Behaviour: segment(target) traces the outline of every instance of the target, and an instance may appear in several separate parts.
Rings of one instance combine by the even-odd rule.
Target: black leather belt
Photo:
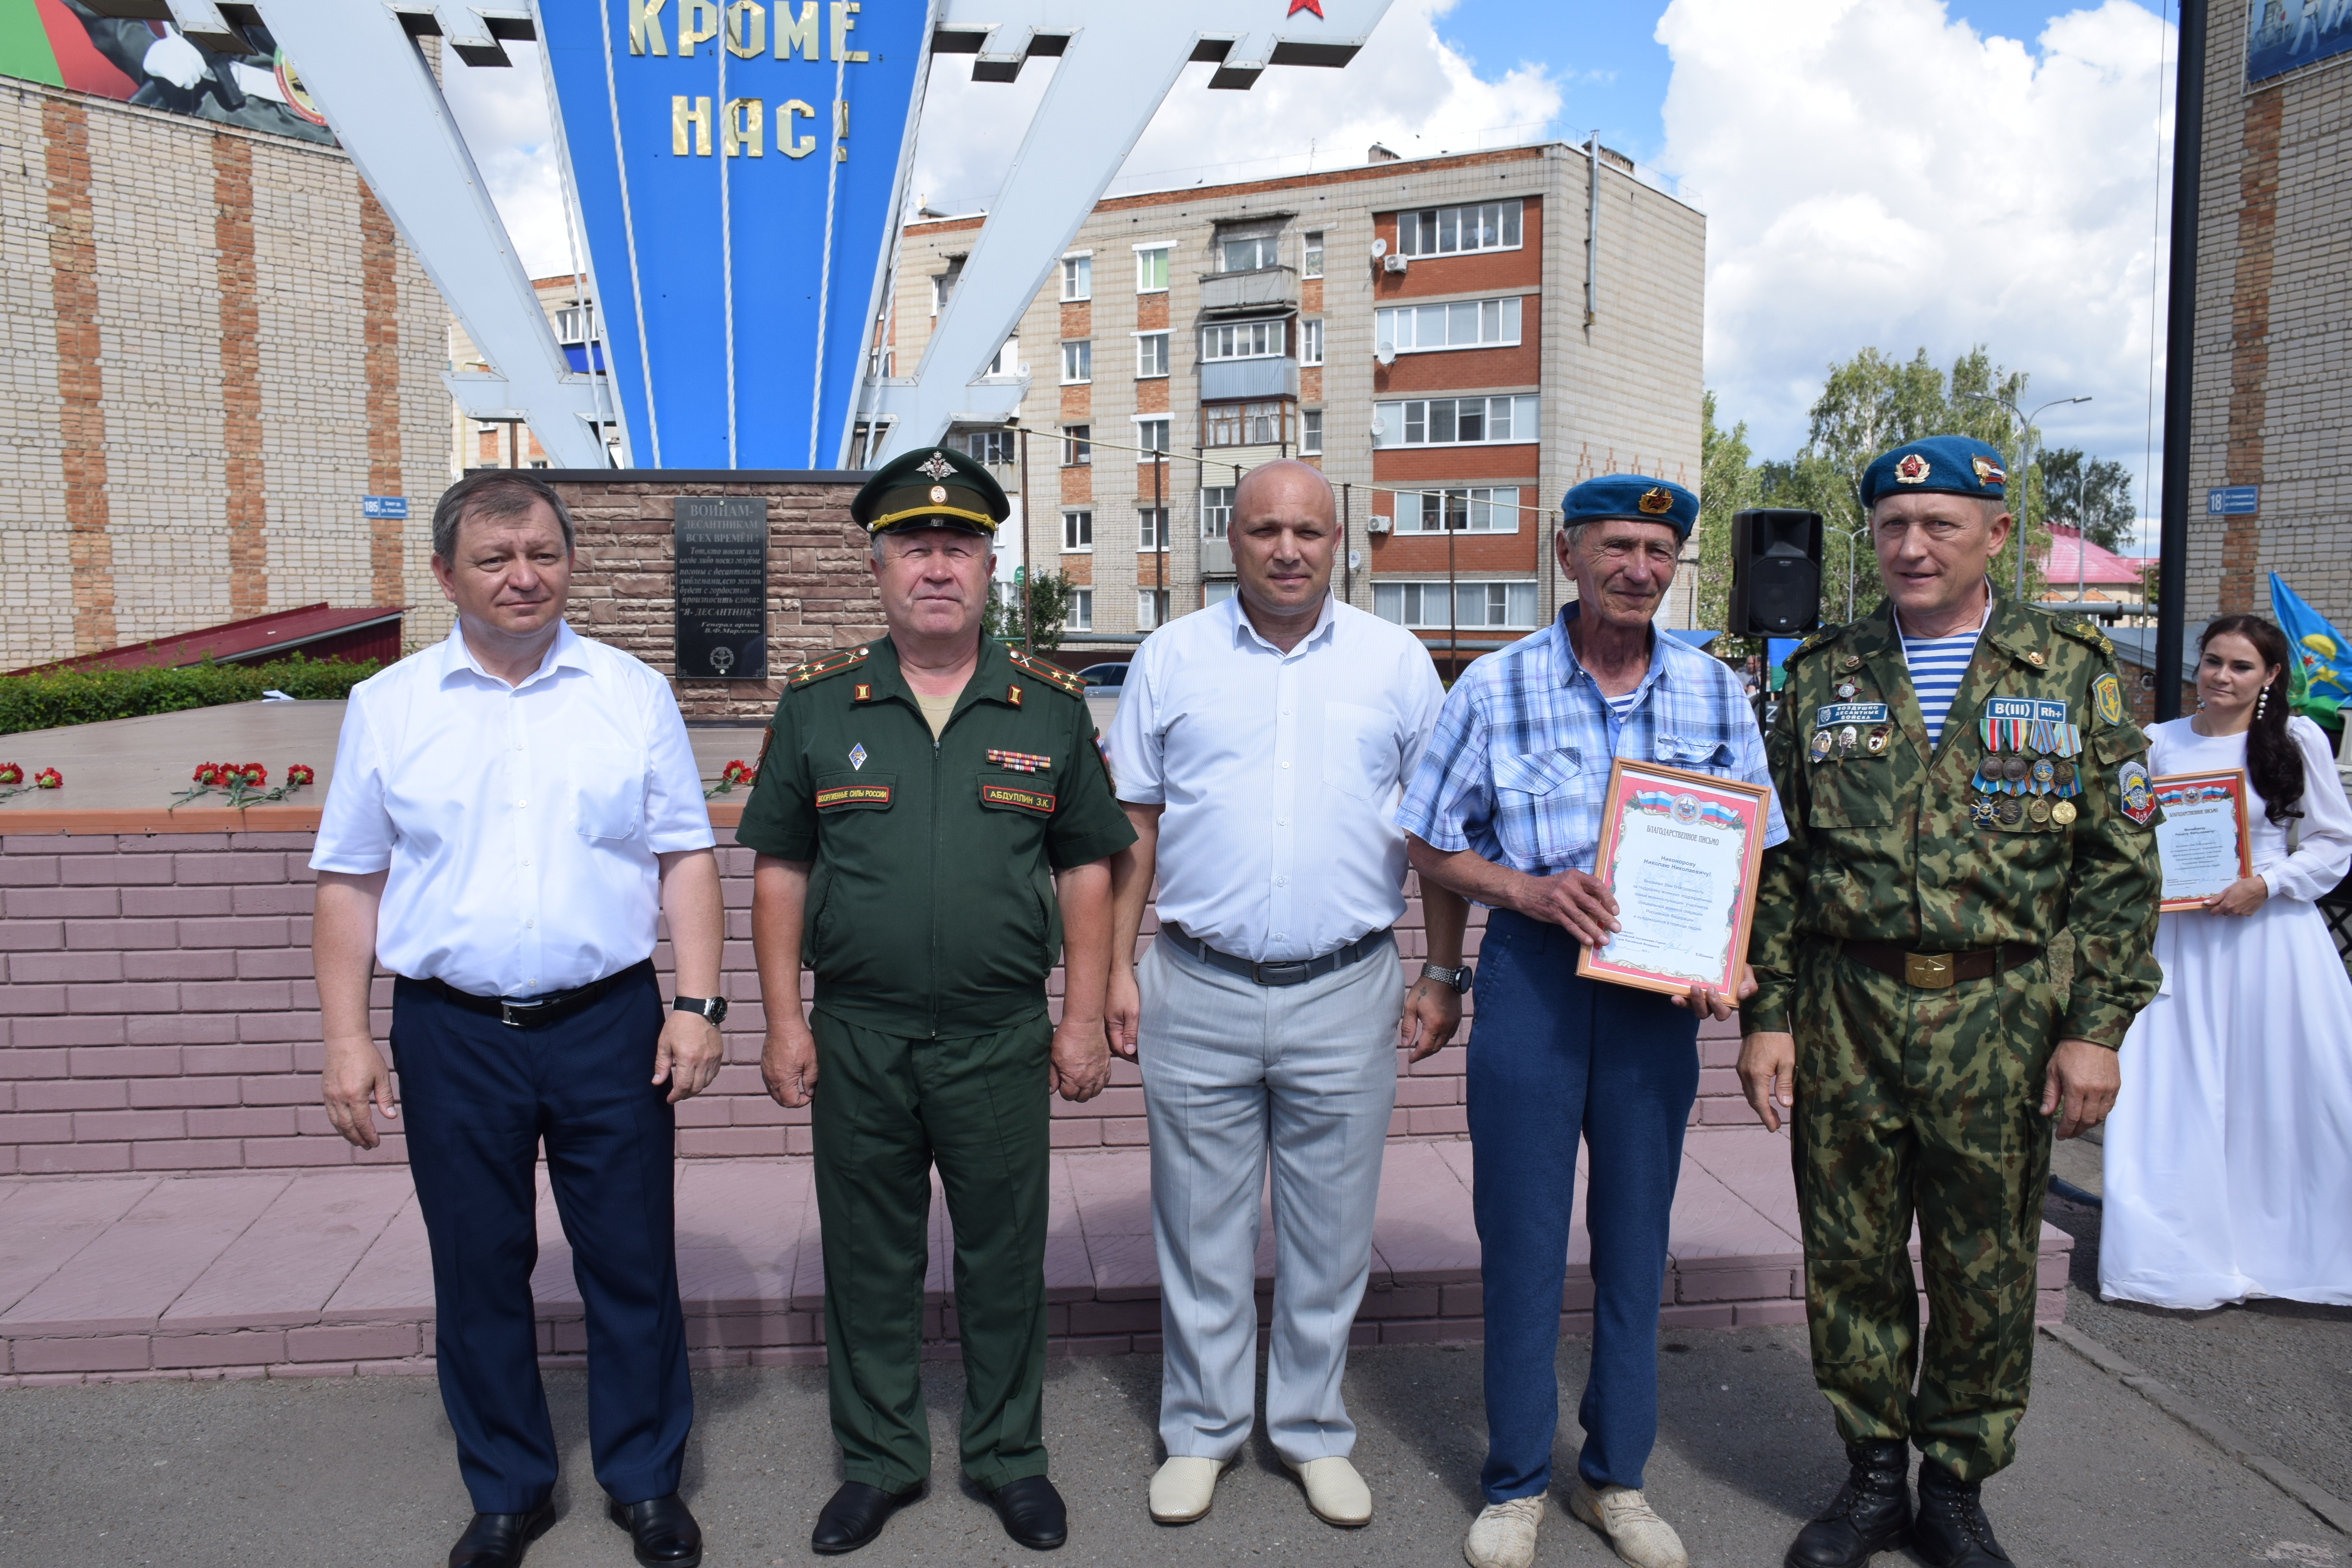
[[[516,1027],[541,1027],[583,1010],[618,985],[642,974],[650,978],[655,970],[651,958],[581,987],[525,1000],[481,996],[453,987],[435,977],[418,982],[444,999],[468,1011],[498,1018],[502,1024]]]
[[[1163,922],[1159,934],[1184,952],[1210,966],[1246,978],[1262,986],[1284,986],[1302,984],[1344,968],[1371,955],[1391,934],[1390,927],[1373,931],[1341,948],[1309,960],[1257,963],[1223,952],[1189,935],[1175,924]]]
[[[1945,989],[1958,982],[1992,977],[2009,969],[2022,967],[2042,956],[2042,947],[2012,942],[1985,949],[1932,953],[1911,952],[1892,942],[1846,940],[1841,943],[1843,956],[1917,988]]]

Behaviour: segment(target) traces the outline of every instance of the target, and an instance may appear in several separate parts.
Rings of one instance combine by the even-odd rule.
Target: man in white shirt
[[[593,1386],[590,1420],[595,1474],[641,1564],[689,1568],[702,1557],[698,1526],[676,1493],[692,1411],[673,1238],[673,1105],[708,1086],[719,1066],[721,905],[713,837],[683,722],[666,679],[634,658],[574,635],[562,620],[572,562],[572,523],[555,492],[528,475],[499,469],[469,476],[445,494],[434,515],[434,574],[458,613],[451,636],[353,689],[315,849],[314,957],[325,1046],[322,1093],[332,1123],[355,1146],[379,1146],[374,1112],[399,1115],[368,1009],[374,964],[394,974],[390,1035],[406,1108],[406,1149],[434,1261],[439,1383],[476,1515],[447,1558],[451,1568],[510,1568],[550,1526],[558,1458],[538,1371],[530,1276],[537,1258],[535,1162],[541,1140],[584,1303]],[[658,916],[667,916],[681,994],[666,1013],[652,962]]]
[[[1328,591],[1338,532],[1332,489],[1312,466],[1288,460],[1252,469],[1237,489],[1230,533],[1239,582],[1233,600],[1175,621],[1145,642],[1129,673],[1109,739],[1114,785],[1139,840],[1113,862],[1115,921],[1108,1019],[1113,1048],[1141,1062],[1151,1143],[1154,1226],[1162,1295],[1164,1363],[1160,1431],[1169,1457],[1150,1485],[1151,1517],[1166,1524],[1198,1520],[1254,1425],[1255,1262],[1269,1144],[1277,1256],[1266,1412],[1270,1440],[1325,1521],[1353,1528],[1370,1521],[1370,1494],[1348,1459],[1356,1433],[1339,1395],[1349,1335],[1368,1278],[1373,1215],[1401,1049],[1416,1060],[1443,1047],[1459,1022],[1465,900],[1423,884],[1429,959],[1405,996],[1391,926],[1404,913],[1405,844],[1390,814],[1433,730],[1444,694],[1428,654],[1414,636],[1335,600]],[[1131,959],[1156,869],[1160,933],[1139,969]]]

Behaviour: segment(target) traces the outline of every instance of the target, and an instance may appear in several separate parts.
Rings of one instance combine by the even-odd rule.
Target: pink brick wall
[[[404,1152],[396,1129],[373,1153],[352,1149],[331,1131],[317,1095],[320,1051],[310,957],[310,832],[8,835],[0,850],[0,1173],[233,1168],[400,1162]],[[712,1089],[678,1108],[681,1152],[692,1157],[807,1152],[807,1112],[782,1110],[765,1095],[759,1075],[760,1013],[749,926],[751,855],[720,828],[729,925],[724,986],[735,1010],[727,1036],[727,1062]],[[1402,1072],[1392,1137],[1464,1134],[1463,1047],[1455,1045]],[[1059,1148],[1147,1142],[1139,1074],[1120,1061],[1104,1095],[1082,1107],[1055,1100],[1054,1140]],[[1746,1124],[1753,1115],[1738,1096],[1734,1026],[1705,1031],[1696,1124]],[[1416,970],[1424,950],[1417,900],[1397,933],[1408,968]],[[377,980],[379,1039],[388,1023],[390,980]]]

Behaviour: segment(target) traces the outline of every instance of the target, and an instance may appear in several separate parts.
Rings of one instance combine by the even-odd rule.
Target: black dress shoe
[[[448,1568],[519,1568],[530,1543],[546,1533],[556,1519],[551,1500],[528,1512],[508,1514],[477,1513],[447,1556]]]
[[[1999,1568],[2012,1562],[1997,1542],[1980,1503],[1980,1483],[1965,1483],[1932,1459],[1923,1459],[1918,1480],[1918,1511],[1911,1541],[1921,1558],[1934,1568]]]
[[[614,1524],[631,1532],[635,1560],[646,1568],[698,1568],[702,1557],[702,1539],[698,1525],[677,1494],[673,1494],[625,1505],[608,1499],[608,1515]]]
[[[1902,1440],[1875,1440],[1847,1444],[1850,1475],[1828,1510],[1804,1527],[1784,1557],[1784,1568],[1863,1568],[1875,1552],[1898,1549],[1911,1527],[1912,1511],[1907,1484],[1908,1447]]]
[[[858,1550],[877,1538],[894,1511],[915,1500],[921,1490],[920,1485],[894,1495],[863,1483],[845,1482],[823,1508],[811,1539],[811,1550],[821,1554],[842,1554]]]
[[[1009,1537],[1017,1543],[1033,1550],[1046,1551],[1059,1548],[1066,1542],[1066,1509],[1062,1498],[1047,1478],[1041,1475],[1013,1479],[989,1494]]]

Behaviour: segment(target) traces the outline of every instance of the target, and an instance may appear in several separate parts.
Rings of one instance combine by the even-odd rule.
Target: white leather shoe
[[[1310,1510],[1326,1523],[1343,1528],[1358,1528],[1369,1522],[1373,1509],[1369,1489],[1348,1458],[1341,1457],[1326,1457],[1297,1464],[1283,1461],[1301,1483]]]
[[[1607,1536],[1618,1557],[1633,1568],[1687,1568],[1688,1557],[1676,1531],[1650,1508],[1642,1491],[1612,1485],[1596,1490],[1580,1479],[1568,1501],[1571,1515]]]
[[[1216,1482],[1224,1466],[1220,1461],[1204,1458],[1171,1456],[1152,1477],[1150,1491],[1150,1511],[1153,1521],[1164,1524],[1186,1524],[1202,1518],[1211,1509]]]
[[[1530,1568],[1535,1557],[1538,1531],[1543,1510],[1544,1495],[1540,1494],[1486,1506],[1473,1524],[1465,1542],[1464,1555],[1473,1568]]]

